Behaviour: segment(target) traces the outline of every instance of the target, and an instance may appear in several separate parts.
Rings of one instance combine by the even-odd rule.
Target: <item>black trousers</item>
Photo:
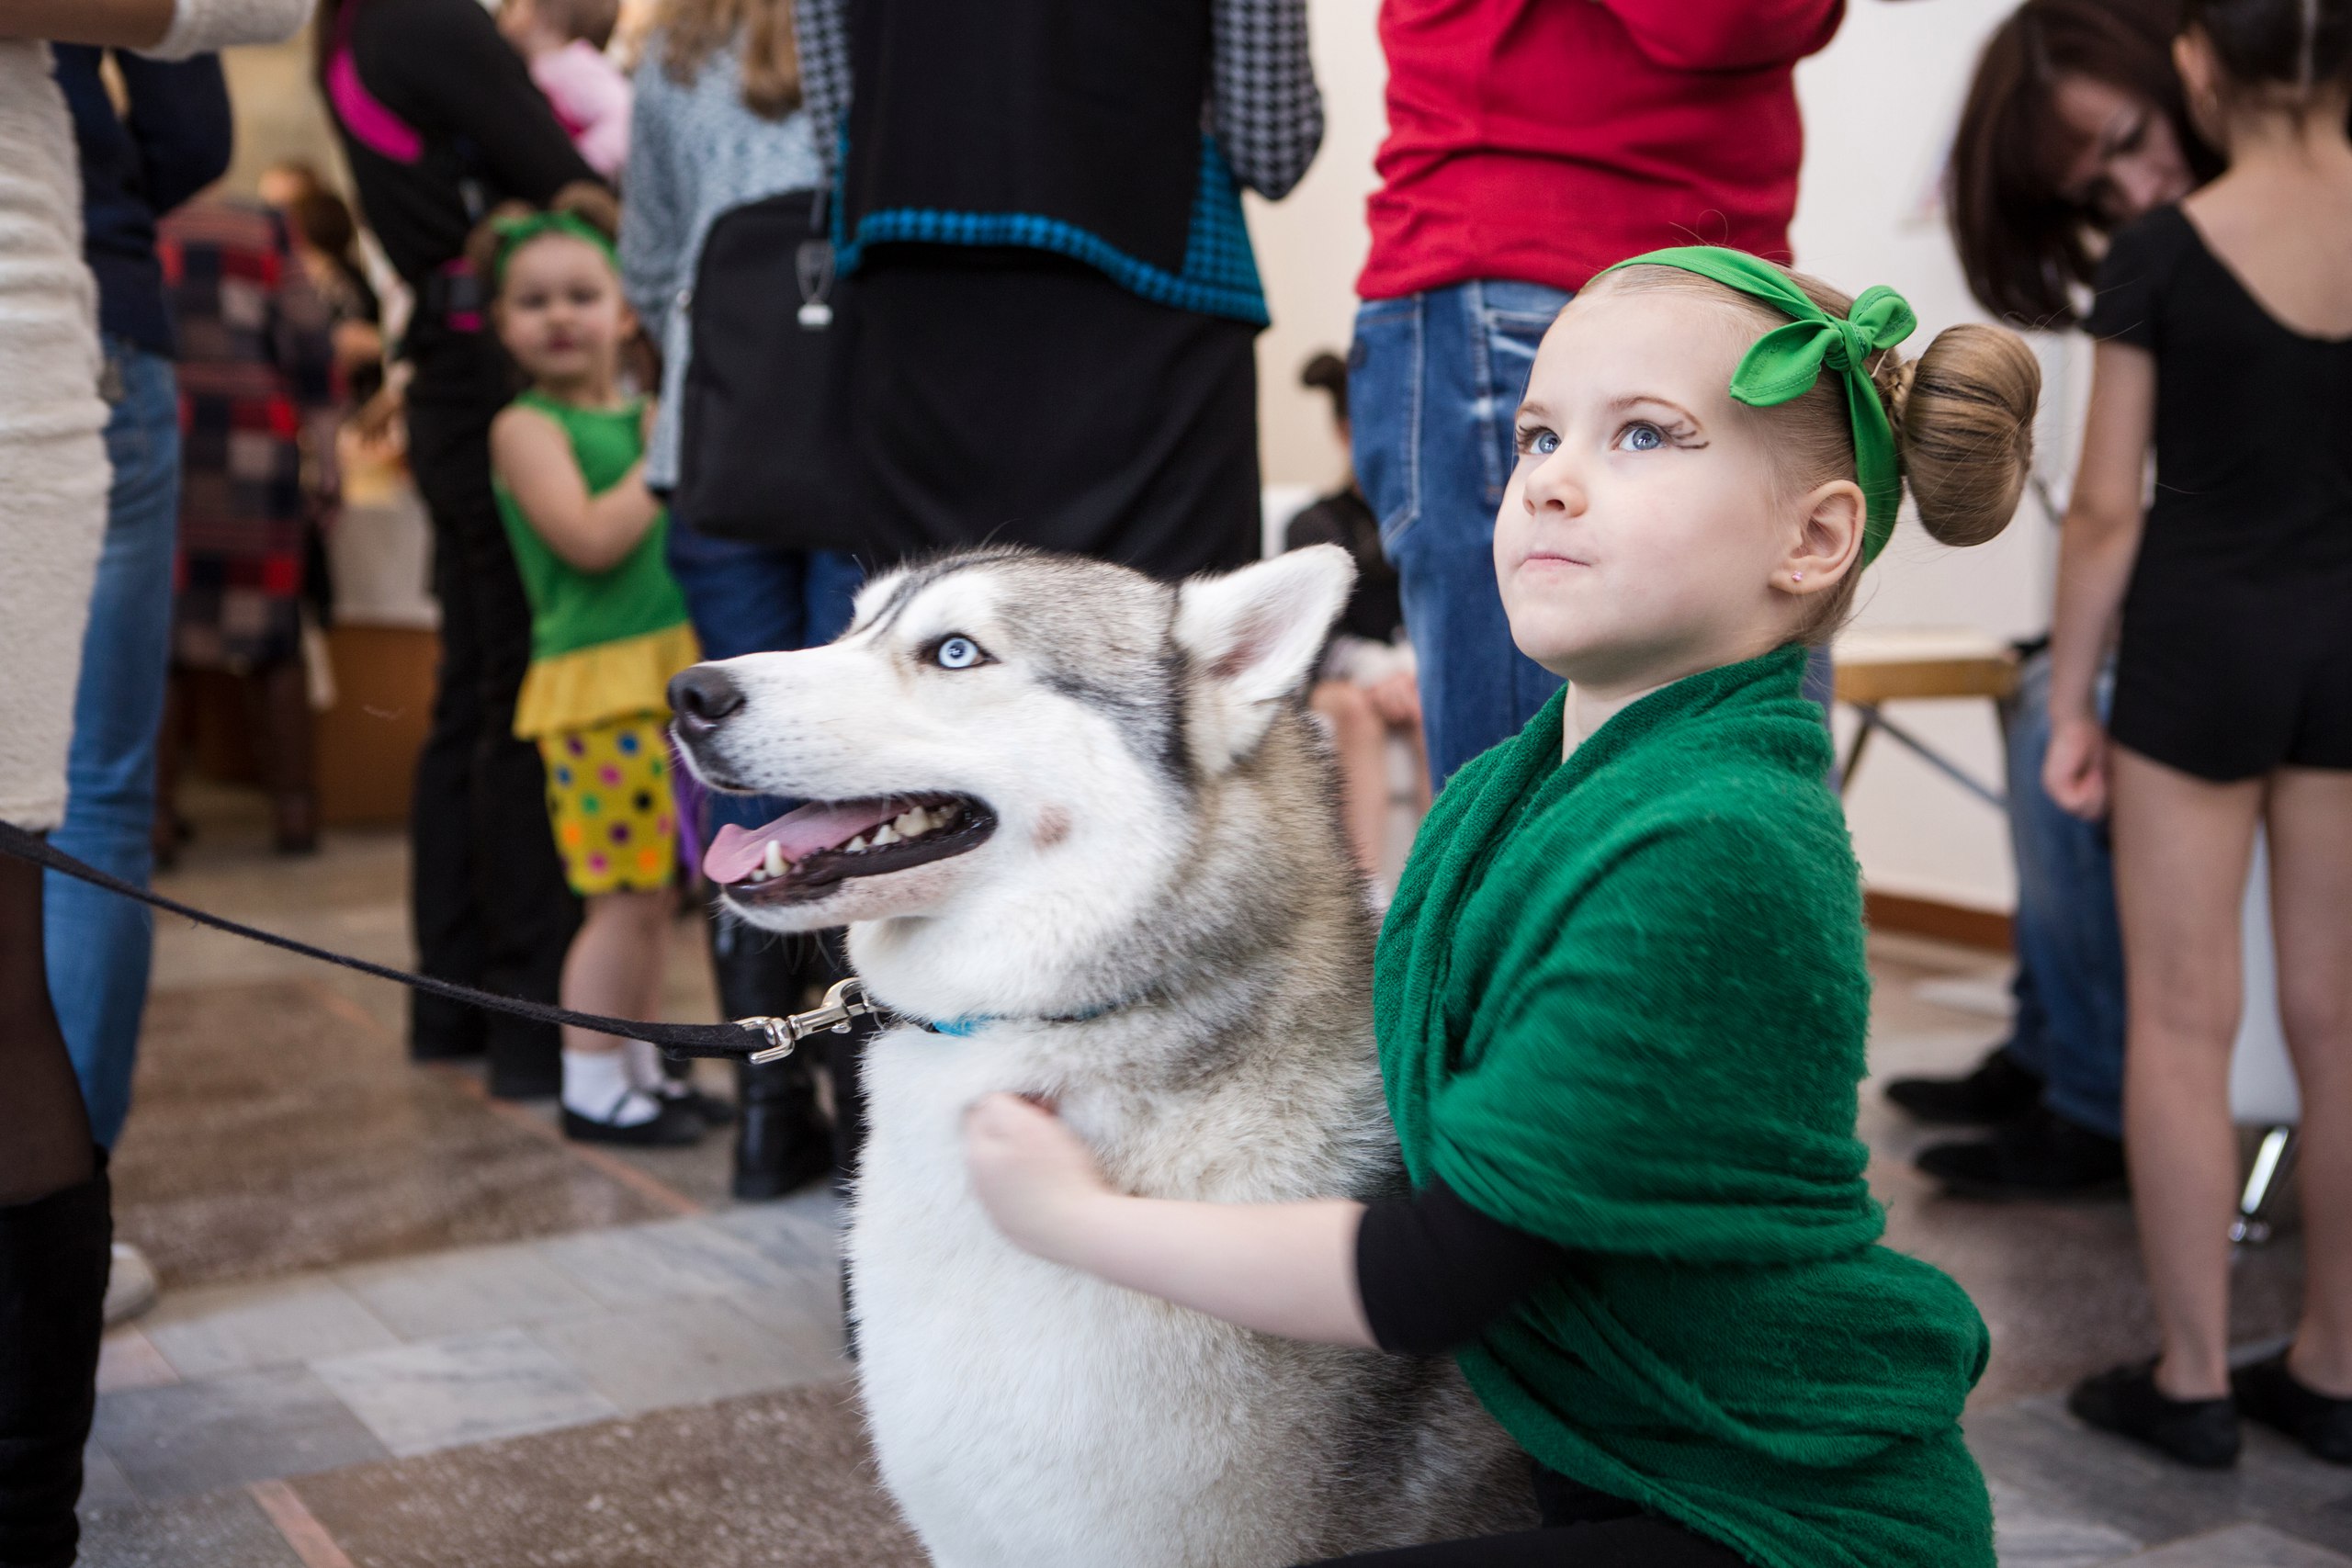
[[[1532,1483],[1544,1526],[1538,1529],[1356,1555],[1316,1564],[1312,1568],[1744,1568],[1744,1560],[1727,1548],[1627,1502],[1537,1467]]]
[[[1091,267],[1040,251],[911,244],[876,247],[858,274],[850,400],[861,478],[860,517],[872,540],[862,559],[996,542],[1017,543],[1115,561],[1167,580],[1242,565],[1259,557],[1261,502],[1253,325],[1144,301]]]
[[[556,1001],[563,960],[582,911],[564,877],[548,818],[543,765],[535,746],[512,735],[516,698],[529,660],[531,614],[492,492],[488,431],[500,404],[489,378],[470,373],[455,388],[435,387],[430,368],[420,370],[408,400],[409,459],[433,525],[434,590],[441,609],[441,648],[430,734],[418,763],[412,816],[413,930],[424,974],[536,1001]],[[493,1093],[554,1093],[560,1083],[560,1037],[555,1027],[480,1011],[412,992],[412,1045],[419,1055],[459,1055],[488,1047]]]
[[[9,1568],[63,1568],[74,1561],[79,1530],[74,1508],[83,1484],[83,1454],[95,1408],[95,1375],[110,1245],[109,1187],[102,1149],[96,1175],[84,1183],[28,1202],[0,1205],[0,1563]]]

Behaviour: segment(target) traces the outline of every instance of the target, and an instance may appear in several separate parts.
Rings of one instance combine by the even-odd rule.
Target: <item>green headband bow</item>
[[[1780,269],[1750,254],[1724,248],[1695,246],[1657,250],[1607,268],[1648,265],[1674,267],[1703,276],[1767,303],[1793,319],[1755,342],[1742,357],[1729,386],[1734,400],[1752,407],[1773,407],[1793,400],[1814,386],[1826,367],[1844,379],[1856,453],[1859,482],[1867,502],[1862,560],[1866,566],[1881,552],[1893,530],[1901,498],[1901,473],[1894,434],[1869,372],[1871,355],[1905,341],[1918,324],[1910,305],[1898,294],[1883,286],[1870,288],[1854,301],[1848,318],[1837,318],[1818,307]]]
[[[617,268],[616,253],[613,243],[605,234],[583,219],[571,212],[541,211],[492,220],[492,231],[500,241],[493,261],[492,287],[502,286],[504,269],[513,253],[530,241],[554,233],[582,240],[594,245]]]

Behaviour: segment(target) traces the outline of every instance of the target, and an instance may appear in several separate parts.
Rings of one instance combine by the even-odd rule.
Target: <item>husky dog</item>
[[[853,626],[830,647],[698,665],[673,682],[677,733],[695,773],[714,786],[816,801],[754,833],[724,829],[705,865],[745,919],[779,931],[849,925],[849,953],[874,998],[908,1020],[865,1047],[869,1122],[847,1240],[864,1401],[884,1481],[941,1568],[1275,1568],[1331,1555],[1533,1524],[1525,1461],[1449,1363],[1264,1337],[1025,1255],[1000,1237],[967,1183],[961,1127],[966,1107],[994,1089],[1050,1097],[1122,1191],[1200,1201],[1267,1201],[1402,1191],[1403,1177],[1371,1043],[1369,920],[1301,694],[1354,574],[1344,552],[1323,546],[1174,588],[1114,565],[1001,548],[964,553],[881,577],[860,593]]]

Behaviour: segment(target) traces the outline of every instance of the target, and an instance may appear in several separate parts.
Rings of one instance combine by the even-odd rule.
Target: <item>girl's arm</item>
[[[175,7],[174,0],[0,0],[0,39],[43,39],[58,42],[140,49],[160,43],[172,22]]]
[[[641,462],[604,493],[591,497],[563,431],[532,409],[510,406],[494,419],[490,437],[495,478],[511,492],[535,531],[563,561],[582,572],[603,572],[617,566],[642,539],[660,514],[661,507],[643,483]]]
[[[1376,1348],[1356,1284],[1355,1244],[1364,1206],[1344,1200],[1256,1204],[1194,1202],[1129,1197],[1108,1187],[1089,1148],[1052,1112],[1012,1095],[985,1097],[967,1113],[967,1157],[976,1190],[998,1227],[1018,1247],[1043,1258],[1260,1332],[1299,1339],[1367,1348]]]
[[[2143,529],[2143,481],[2154,419],[2156,375],[2154,355],[2133,344],[2109,341],[2097,346],[2082,458],[2063,528],[2052,642],[2050,700],[2052,737],[2044,765],[2043,784],[2059,806],[2080,818],[2097,818],[2107,807],[2105,737],[2096,708],[2097,680],[2115,630]]]

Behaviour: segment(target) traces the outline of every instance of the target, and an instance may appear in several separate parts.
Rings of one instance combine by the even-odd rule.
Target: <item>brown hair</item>
[[[690,85],[711,53],[741,36],[741,93],[745,107],[760,118],[781,120],[802,102],[800,65],[789,0],[665,0],[657,23],[663,34],[663,69],[672,81]]]
[[[620,0],[528,0],[537,22],[568,40],[584,41],[601,52],[609,43],[619,20]]]
[[[474,274],[492,294],[508,247],[497,226],[503,220],[530,216],[539,210],[521,201],[506,201],[492,209],[469,233],[463,253]],[[574,181],[560,188],[544,210],[575,216],[605,236],[608,243],[616,241],[619,223],[618,202],[604,186],[589,181]]]
[[[2340,91],[2352,76],[2352,5],[2346,0],[2188,0],[2185,22],[2206,38],[2234,92],[2266,91],[2294,106],[2306,106],[2315,95]]]
[[[1871,367],[1871,379],[1895,434],[1900,470],[1926,532],[1943,545],[1978,545],[2000,534],[2013,515],[2031,472],[2032,427],[2041,385],[2040,364],[2020,338],[2002,328],[1965,322],[1939,333],[1915,362],[1888,348]],[[1811,389],[1786,404],[1756,412],[1781,423],[1772,449],[1784,490],[1796,494],[1833,479],[1856,479],[1856,457],[1842,378],[1824,374]],[[1634,291],[1698,294],[1738,309],[1743,320],[1768,330],[1786,323],[1787,317],[1764,301],[1680,268],[1651,264],[1609,272],[1598,286]],[[1812,594],[1794,635],[1808,643],[1826,641],[1844,624],[1862,574],[1859,561],[1835,587]],[[1779,269],[1823,310],[1842,319],[1850,312],[1852,299],[1815,277],[1783,267]]]
[[[2169,123],[2195,178],[2200,183],[2221,172],[2220,157],[2200,139],[2190,121],[2169,48],[2181,21],[2178,0],[2027,0],[1986,40],[1958,124],[1945,183],[1948,218],[1971,292],[1992,313],[2028,327],[2062,329],[2077,321],[2070,288],[2090,284],[2098,260],[2097,241],[2114,220],[2059,194],[2060,171],[2079,149],[2079,137],[2056,116],[2055,96],[2062,77],[2076,75],[2097,80],[2152,105]]]

